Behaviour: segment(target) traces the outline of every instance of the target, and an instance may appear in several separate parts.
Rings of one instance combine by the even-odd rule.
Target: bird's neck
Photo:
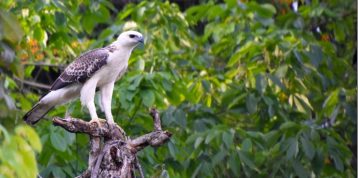
[[[104,48],[111,52],[113,53],[113,52],[117,51],[117,47],[114,45],[111,45],[107,46]]]
[[[106,47],[105,48],[109,50],[109,51],[113,53],[114,52],[119,52],[117,51],[126,52],[130,54],[135,47],[136,46],[131,46],[119,45],[115,43],[112,43],[112,44]]]
[[[127,64],[131,53],[133,49],[125,46],[119,46],[111,44],[112,45],[110,45],[104,48],[106,49],[110,52],[111,58],[108,62],[111,64],[112,64],[115,66]]]

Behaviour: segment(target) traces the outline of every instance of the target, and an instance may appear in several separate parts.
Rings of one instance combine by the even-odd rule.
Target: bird
[[[114,124],[113,116],[111,112],[111,101],[115,82],[121,78],[127,69],[129,59],[133,50],[137,46],[144,43],[143,35],[139,32],[135,31],[125,31],[120,34],[116,40],[109,45],[104,47],[91,50],[82,54],[71,63],[64,70],[51,86],[50,91],[45,96],[41,97],[37,103],[24,115],[23,119],[27,124],[34,125],[52,109],[56,106],[65,104],[79,97],[82,105],[88,108],[91,118],[90,123],[96,122],[100,127],[100,120],[98,117],[94,101],[96,91],[98,90],[100,94],[100,103],[103,108],[108,124]]]

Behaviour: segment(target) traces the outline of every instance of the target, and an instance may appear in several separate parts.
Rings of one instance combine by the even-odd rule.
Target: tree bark
[[[127,137],[123,129],[117,125],[110,125],[105,121],[100,121],[102,126],[98,127],[96,123],[91,123],[75,118],[67,118],[63,119],[58,117],[53,118],[53,125],[61,127],[72,133],[83,133],[89,135],[90,139],[90,147],[87,170],[77,177],[80,178],[109,178],[113,177],[120,178],[130,178],[134,177],[135,170],[138,169],[142,177],[144,177],[136,155],[138,151],[143,149],[148,146],[157,147],[162,145],[168,141],[172,134],[167,131],[163,131],[161,127],[161,123],[158,111],[155,109],[151,109],[150,113],[154,121],[154,130],[147,134],[138,137],[134,139]]]

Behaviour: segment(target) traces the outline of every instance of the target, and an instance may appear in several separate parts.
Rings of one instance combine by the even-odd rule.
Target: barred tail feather
[[[49,112],[53,107],[52,105],[48,104],[44,104],[40,102],[39,102],[28,112],[27,112],[23,118],[25,122],[31,125],[33,125],[35,124]]]
[[[25,122],[32,125],[36,124],[39,120],[45,116],[53,107],[64,104],[75,98],[79,95],[82,85],[74,85],[72,86],[63,88],[53,91],[51,91],[40,99],[40,101],[28,112],[27,112],[23,118]]]

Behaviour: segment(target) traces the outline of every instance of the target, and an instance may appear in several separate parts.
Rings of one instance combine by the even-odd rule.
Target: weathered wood
[[[134,173],[135,169],[139,169],[141,176],[144,177],[139,163],[137,158],[136,153],[148,146],[158,147],[167,142],[171,138],[171,133],[167,131],[162,131],[161,123],[159,113],[154,108],[149,112],[153,118],[154,124],[154,131],[133,139],[127,138],[122,128],[117,125],[110,125],[106,122],[102,120],[100,126],[97,126],[97,123],[91,123],[78,119],[69,117],[64,119],[57,117],[53,118],[53,125],[61,127],[72,133],[83,133],[89,135],[90,139],[90,147],[88,163],[88,168],[77,178],[108,178],[112,177],[129,178],[134,177]]]

